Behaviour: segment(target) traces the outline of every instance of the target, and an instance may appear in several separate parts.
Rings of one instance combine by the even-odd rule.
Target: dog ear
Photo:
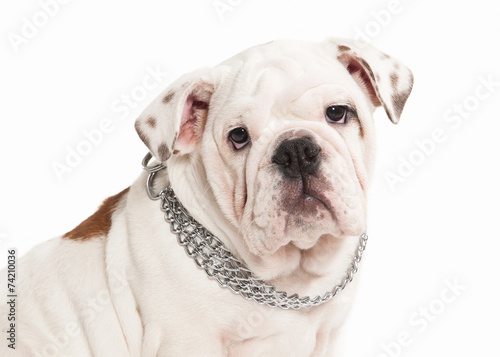
[[[336,54],[338,59],[346,68],[360,86],[365,92],[375,106],[383,106],[389,118],[394,124],[398,123],[404,106],[410,94],[413,84],[413,74],[408,68],[398,61],[369,44],[365,44],[361,47],[356,46],[354,42],[342,40],[330,40],[329,43],[335,45],[337,50]]]
[[[135,127],[139,136],[159,162],[164,162],[173,154],[186,154],[192,151],[200,140],[208,114],[210,98],[215,88],[208,79],[209,69],[203,69],[182,76],[162,92],[143,112],[135,122]]]

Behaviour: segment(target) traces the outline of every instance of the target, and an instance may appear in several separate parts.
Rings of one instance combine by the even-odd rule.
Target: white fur
[[[155,182],[155,189],[160,190],[170,183],[181,201],[196,219],[201,222],[257,275],[289,293],[314,296],[325,293],[345,275],[358,242],[357,237],[366,230],[366,191],[371,173],[374,147],[372,113],[376,104],[368,100],[366,87],[350,74],[337,58],[341,53],[337,45],[346,42],[302,43],[280,41],[252,48],[215,67],[181,77],[147,108],[137,123],[156,158],[162,159],[158,147],[164,143],[171,154]],[[186,254],[164,220],[157,201],[149,200],[145,190],[146,173],[142,173],[113,213],[111,230],[107,236],[78,241],[59,237],[37,246],[18,262],[17,347],[15,353],[6,347],[5,340],[0,346],[2,356],[324,356],[336,354],[338,332],[350,308],[356,280],[330,302],[308,310],[286,311],[246,301],[208,278]],[[279,215],[284,208],[271,198],[286,196],[281,184],[284,180],[269,162],[276,148],[285,138],[311,136],[324,153],[319,172],[330,188],[325,189],[319,181],[310,185],[321,187],[326,205],[336,212],[333,216],[322,210],[314,217],[300,210],[287,215],[303,219],[303,225],[285,222]],[[366,50],[350,49],[351,58],[363,57],[382,79],[375,85],[378,98],[394,121],[396,113],[390,103],[393,87],[388,84],[395,62],[370,47]],[[199,142],[177,143],[188,98],[191,106],[193,95],[211,103]],[[358,119],[343,126],[326,123],[323,112],[328,105],[350,103],[356,106]],[[239,152],[232,150],[227,140],[228,128],[245,125],[251,133],[252,146]],[[398,63],[401,76],[398,90],[410,92],[411,80],[405,67]],[[4,336],[8,325],[6,304],[0,306],[0,324]],[[147,127],[144,122],[152,116],[158,121],[156,128]],[[175,93],[167,104],[161,101],[170,92]],[[0,274],[4,287],[6,274],[4,269]]]

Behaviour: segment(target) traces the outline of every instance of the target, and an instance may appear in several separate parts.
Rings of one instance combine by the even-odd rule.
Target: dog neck
[[[218,278],[217,280],[223,287],[227,286],[244,297],[250,299],[273,306],[296,309],[315,306],[328,301],[340,291],[351,281],[354,274],[357,270],[357,264],[361,258],[362,249],[357,251],[355,260],[349,259],[350,255],[345,249],[351,248],[353,240],[337,239],[325,236],[318,244],[318,249],[325,249],[327,245],[336,245],[335,249],[339,258],[331,262],[321,261],[321,256],[316,256],[312,261],[305,250],[301,265],[285,276],[281,276],[269,282],[264,282],[252,273],[245,265],[245,261],[238,257],[234,245],[229,242],[237,242],[241,239],[229,239],[227,232],[238,233],[228,227],[222,228],[228,222],[222,222],[218,219],[211,220],[208,212],[214,214],[216,218],[221,216],[213,204],[215,200],[209,189],[204,192],[196,192],[192,190],[186,190],[182,191],[182,187],[208,187],[187,181],[179,188],[183,196],[191,205],[184,207],[171,187],[171,183],[164,174],[161,184],[168,184],[168,188],[161,191],[159,195],[162,201],[162,208],[165,212],[166,221],[171,223],[179,241],[196,263],[206,271],[209,276]],[[360,247],[364,249],[367,235],[363,235],[359,241]],[[323,267],[329,265],[328,273],[317,273]],[[204,229],[218,233],[223,239],[215,237]],[[204,199],[201,204],[195,204],[200,196]],[[290,293],[283,295],[283,292],[293,292],[295,297],[290,297]],[[346,277],[345,272],[351,262],[351,267]],[[193,178],[184,172],[183,178]],[[195,230],[199,233],[195,236],[191,233]],[[331,284],[338,279],[338,285]],[[306,296],[299,299],[297,295]],[[183,222],[182,226],[175,222]],[[199,231],[199,227],[206,228]],[[335,268],[342,265],[342,269]],[[206,243],[199,244],[200,240]],[[330,288],[333,293],[329,293]]]

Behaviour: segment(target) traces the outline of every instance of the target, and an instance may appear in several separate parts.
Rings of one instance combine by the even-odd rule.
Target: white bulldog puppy
[[[404,65],[369,45],[358,49],[352,41],[332,40],[317,43],[281,40],[250,48],[216,66],[183,75],[150,104],[136,122],[136,130],[159,165],[149,164],[150,156],[144,160],[147,170],[128,188],[103,202],[98,211],[69,233],[39,245],[19,260],[15,321],[8,320],[9,305],[0,307],[0,327],[8,339],[14,322],[14,349],[5,342],[0,345],[1,356],[337,356],[339,331],[350,308],[355,284],[350,283],[366,241],[366,200],[374,156],[374,127],[372,112],[382,105],[391,121],[397,123],[412,87],[413,75]],[[7,272],[0,272],[5,287]]]

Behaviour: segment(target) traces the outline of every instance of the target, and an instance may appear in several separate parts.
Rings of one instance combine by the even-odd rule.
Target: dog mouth
[[[327,205],[324,200],[317,196],[309,193],[302,193],[297,197],[295,202],[292,206],[286,219],[285,230],[292,224],[295,226],[299,226],[308,223],[308,221],[315,222],[315,218],[323,219],[327,218],[325,215],[325,210],[331,217],[331,219],[336,219],[332,208]]]
[[[310,249],[322,234],[332,234],[336,236],[348,235],[358,230],[358,225],[361,220],[360,213],[364,210],[354,203],[360,200],[354,197],[322,173],[298,180],[292,185],[288,186],[286,190],[282,191],[283,198],[281,204],[284,221],[284,235],[297,247],[301,249]]]
[[[285,222],[285,234],[290,234],[290,243],[301,250],[305,250],[309,249],[315,245],[319,237],[315,234],[311,234],[311,231],[314,231],[317,226],[322,224],[325,221],[335,221],[335,215],[333,209],[327,205],[323,199],[311,194],[303,193],[298,198],[286,217]]]
[[[294,183],[293,187],[289,187],[284,193],[283,201],[281,206],[285,215],[285,233],[290,233],[294,235],[299,232],[303,235],[312,229],[327,222],[336,222],[334,208],[331,204],[331,200],[326,196],[331,189],[327,181],[318,177],[311,178],[298,180]]]

